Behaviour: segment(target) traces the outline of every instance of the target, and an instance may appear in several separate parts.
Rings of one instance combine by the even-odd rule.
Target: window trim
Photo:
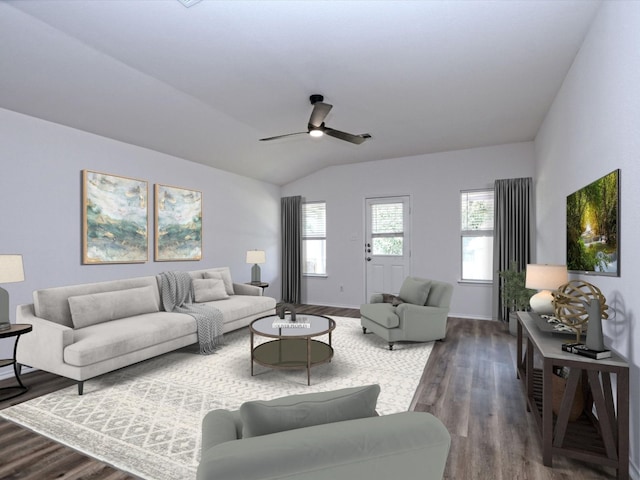
[[[491,271],[491,279],[476,279],[466,278],[463,276],[464,266],[463,247],[465,238],[474,237],[490,237],[495,240],[495,204],[492,212],[493,220],[491,229],[479,229],[463,230],[462,205],[463,207],[462,199],[464,194],[484,192],[490,192],[494,195],[496,190],[492,187],[487,188],[467,189],[460,191],[459,201],[460,221],[460,246],[459,244],[460,263],[459,278],[458,283],[463,284],[489,285],[494,283],[495,277],[495,272]],[[492,262],[493,264],[493,252],[491,252]]]
[[[305,240],[323,240],[325,244],[324,273],[316,273],[304,272],[304,265],[302,268],[302,276],[305,277],[324,278],[328,277],[327,268],[326,245],[327,247],[327,230],[326,225],[327,205],[327,201],[309,201],[307,202],[303,202],[302,207],[302,211],[303,219],[302,217],[301,254],[303,255],[305,250],[304,245]],[[323,204],[324,206],[325,221],[324,228],[324,236],[305,236],[305,218],[304,211],[306,205],[311,205],[313,204]],[[306,262],[306,257],[302,258],[303,263]]]

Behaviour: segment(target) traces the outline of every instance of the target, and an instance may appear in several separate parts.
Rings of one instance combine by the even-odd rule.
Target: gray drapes
[[[301,196],[293,196],[281,198],[281,226],[282,248],[281,256],[282,260],[281,270],[282,284],[282,301],[286,303],[298,304],[301,303],[301,286],[302,272],[301,265],[302,233],[302,200]]]
[[[531,177],[526,178],[504,179],[496,180],[494,187],[495,196],[494,203],[494,252],[493,256],[494,272],[507,270],[512,261],[516,262],[520,271],[526,269],[526,265],[530,263],[532,244],[533,183]],[[493,317],[502,320],[508,320],[508,311],[502,305],[499,275],[495,272],[493,286]]]

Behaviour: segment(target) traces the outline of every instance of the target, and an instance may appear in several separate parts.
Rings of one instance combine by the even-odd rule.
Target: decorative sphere
[[[552,293],[554,298],[553,302],[555,313],[555,317],[562,323],[576,331],[577,339],[580,342],[580,336],[588,321],[589,317],[585,304],[590,302],[594,299],[598,299],[600,306],[600,310],[603,320],[608,318],[606,299],[600,290],[594,285],[581,280],[572,280],[558,287],[557,291]]]

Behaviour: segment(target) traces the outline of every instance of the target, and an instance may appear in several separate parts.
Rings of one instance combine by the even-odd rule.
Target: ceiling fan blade
[[[320,101],[313,104],[313,110],[309,120],[309,124],[315,127],[320,127],[324,121],[327,115],[332,108],[332,105],[324,103]]]
[[[259,139],[259,141],[268,141],[277,139],[290,136],[302,134],[308,134],[307,130],[303,132],[298,132],[287,134],[280,135],[271,137],[263,138]]]
[[[359,145],[369,138],[371,138],[371,135],[367,133],[363,134],[355,135],[348,133],[332,129],[328,127],[325,127],[323,132],[327,135]]]

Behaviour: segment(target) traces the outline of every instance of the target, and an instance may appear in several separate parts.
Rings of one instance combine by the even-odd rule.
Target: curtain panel
[[[281,197],[281,228],[282,248],[281,255],[282,301],[286,303],[301,304],[302,258],[302,196]]]
[[[508,309],[502,306],[501,289],[501,279],[497,273],[508,269],[512,261],[516,261],[519,271],[525,270],[531,258],[532,242],[533,182],[531,177],[526,178],[500,179],[495,181],[494,190],[494,248],[493,261],[494,267],[493,296],[493,317],[504,321],[508,320]]]

